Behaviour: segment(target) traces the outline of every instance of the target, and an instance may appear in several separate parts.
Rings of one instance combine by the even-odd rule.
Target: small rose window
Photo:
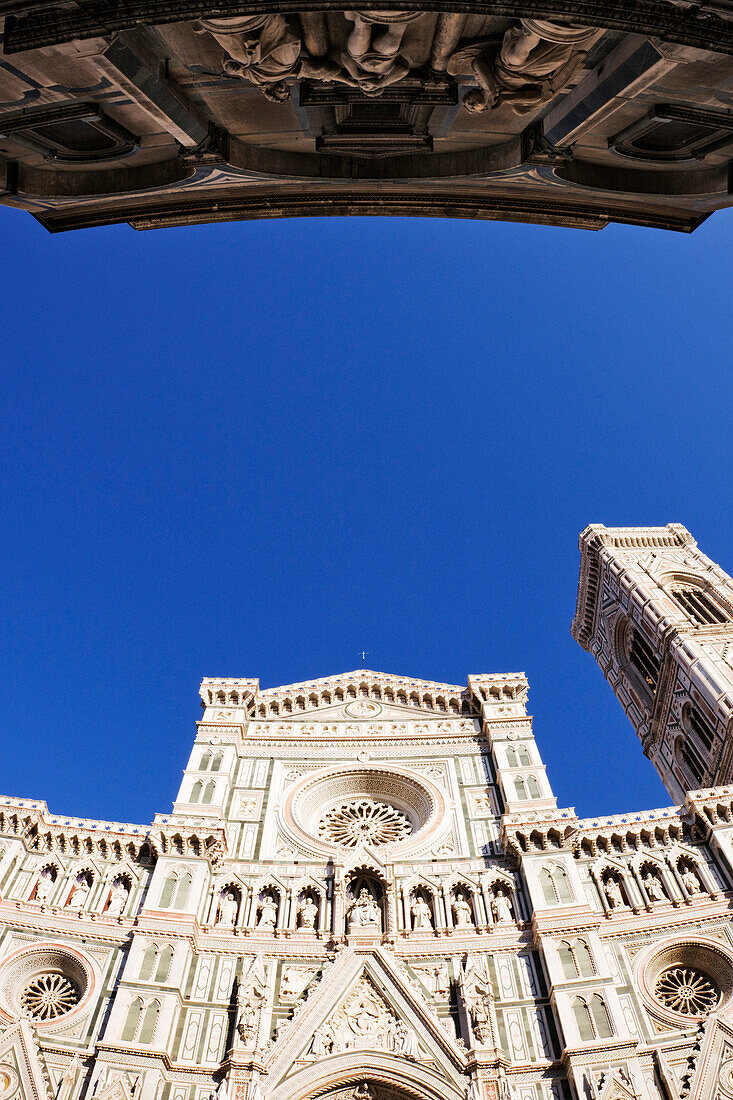
[[[655,994],[658,1000],[668,1008],[687,1015],[702,1016],[707,1014],[717,1007],[720,1000],[720,991],[711,978],[701,970],[691,966],[674,966],[665,970],[658,976],[655,986]]]
[[[20,995],[20,1002],[23,1008],[34,1021],[46,1022],[57,1019],[72,1010],[80,1002],[80,993],[76,985],[63,973],[43,972],[35,976],[28,982]]]

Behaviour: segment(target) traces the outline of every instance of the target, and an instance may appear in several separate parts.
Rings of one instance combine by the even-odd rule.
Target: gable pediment
[[[396,721],[419,717],[459,718],[476,712],[470,692],[465,686],[406,678],[359,668],[352,672],[317,680],[287,685],[258,693],[252,716],[256,718],[312,719],[317,714],[322,721],[366,721],[381,720]]]
[[[733,1100],[733,1026],[716,1013],[712,1013],[705,1023],[702,1041],[699,1036],[695,1045],[700,1047],[695,1060],[687,1100]]]
[[[350,947],[341,954],[283,1030],[268,1059],[269,1080],[273,1085],[306,1068],[343,1055],[399,1059],[413,1073],[424,1066],[462,1093],[465,1089],[465,1054],[394,959],[381,948],[367,949]]]
[[[638,1094],[634,1088],[630,1080],[620,1071],[616,1071],[607,1075],[600,1092],[599,1096],[599,1100],[639,1100]]]
[[[132,1094],[131,1089],[127,1082],[120,1077],[117,1077],[106,1086],[99,1095],[99,1100],[132,1100]]]
[[[11,1078],[8,1084],[8,1094],[11,1095],[10,1086],[16,1079],[20,1086],[20,1094],[24,1100],[51,1100],[52,1091],[48,1074],[33,1028],[27,1019],[21,1018],[0,1036],[0,1075]]]

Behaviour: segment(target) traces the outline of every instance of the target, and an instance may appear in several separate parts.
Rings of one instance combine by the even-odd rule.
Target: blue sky
[[[170,809],[194,736],[201,676],[257,676],[264,688],[359,667],[362,647],[373,669],[459,683],[471,672],[527,671],[535,732],[560,804],[588,815],[667,805],[667,796],[595,663],[570,637],[578,570],[577,534],[587,524],[686,524],[709,555],[733,571],[731,425],[731,214],[718,214],[690,236],[613,225],[601,233],[485,222],[369,219],[288,220],[137,233],[124,226],[51,237],[27,215],[0,207],[5,256],[2,411],[2,664],[4,743],[0,787],[6,794],[45,799],[55,812],[141,822]]]

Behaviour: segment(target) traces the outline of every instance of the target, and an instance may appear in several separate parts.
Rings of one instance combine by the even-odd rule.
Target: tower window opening
[[[699,710],[695,706],[690,706],[688,713],[688,719],[690,728],[702,745],[709,751],[712,749],[714,738],[714,732],[710,725]]]
[[[680,747],[680,755],[683,762],[694,780],[699,784],[701,783],[705,772],[705,765],[696,748],[689,739],[684,739]]]
[[[698,626],[720,625],[731,621],[730,615],[721,607],[710,593],[701,589],[687,587],[689,588],[676,588],[672,594],[675,600],[688,617]]]
[[[634,629],[632,637],[630,652],[630,660],[640,674],[654,696],[657,690],[660,670],[660,661],[648,641],[638,630]]]

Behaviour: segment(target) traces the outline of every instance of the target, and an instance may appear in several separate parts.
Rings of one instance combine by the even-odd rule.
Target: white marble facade
[[[363,670],[266,691],[253,679],[206,679],[200,687],[204,712],[173,812],[145,826],[54,817],[43,802],[0,799],[0,1100],[316,1100],[713,1100],[733,1098],[733,859],[733,787],[680,791],[680,806],[587,820],[557,805],[526,714],[528,687],[524,674],[470,676],[462,687]],[[604,542],[584,547],[579,616],[599,587],[589,560]],[[709,633],[719,655],[725,624],[692,627]],[[695,684],[715,675],[702,656],[695,666]],[[611,553],[603,568],[618,579]]]

